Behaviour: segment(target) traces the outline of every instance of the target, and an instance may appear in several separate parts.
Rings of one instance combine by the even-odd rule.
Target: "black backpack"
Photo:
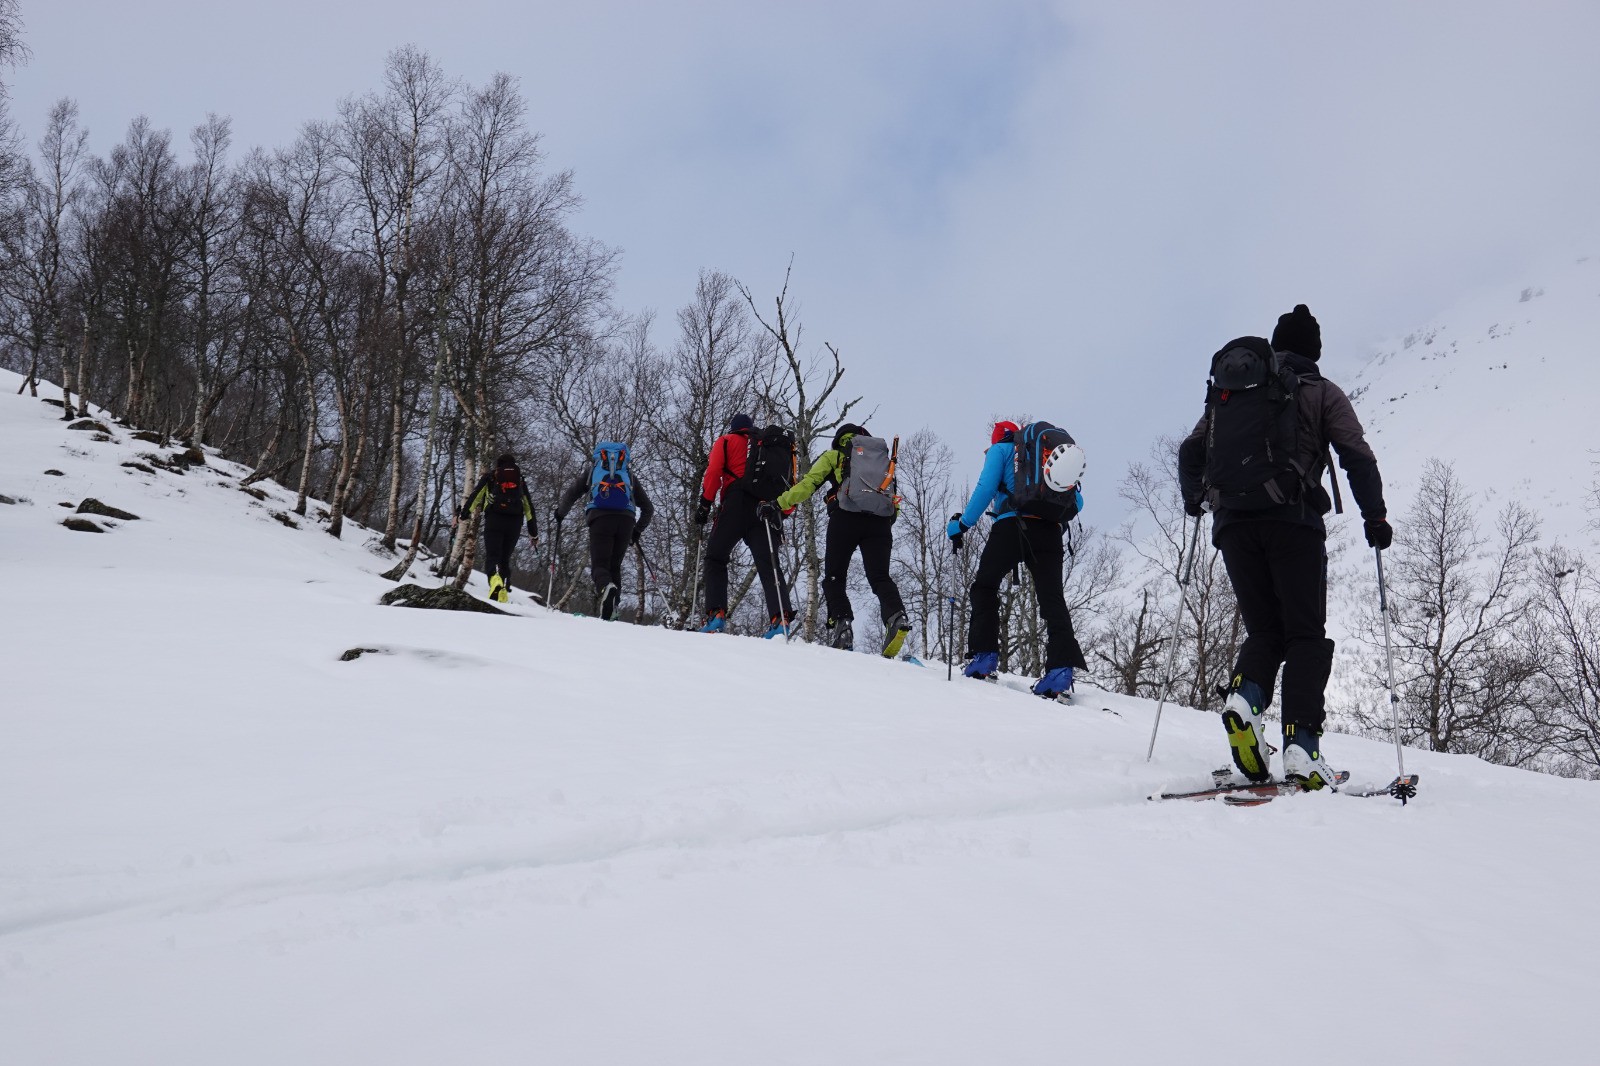
[[[1205,497],[1213,510],[1261,510],[1295,502],[1302,497],[1308,473],[1296,458],[1299,451],[1298,377],[1263,340],[1243,339],[1224,348],[1213,357],[1206,403],[1206,462],[1204,472]]]
[[[522,496],[525,490],[522,475],[515,465],[494,469],[489,476],[489,498],[487,510],[500,514],[522,514]]]
[[[749,440],[745,473],[734,482],[759,501],[772,501],[793,486],[798,477],[798,455],[794,435],[781,426],[773,425],[754,433]]]
[[[1068,523],[1077,515],[1081,502],[1076,475],[1063,480],[1059,471],[1068,465],[1081,472],[1081,451],[1067,431],[1048,422],[1031,422],[1011,435],[1014,447],[1014,484],[1011,503],[1017,513],[1059,523]],[[1075,453],[1080,461],[1074,466],[1071,453]]]

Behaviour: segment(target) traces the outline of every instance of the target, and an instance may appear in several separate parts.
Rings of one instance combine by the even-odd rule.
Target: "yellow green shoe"
[[[1270,777],[1270,769],[1261,729],[1263,694],[1260,686],[1241,675],[1234,675],[1221,715],[1234,764],[1243,775],[1253,782],[1266,782]]]
[[[509,597],[506,584],[500,574],[494,573],[489,576],[489,599],[498,602],[507,602]]]
[[[897,612],[887,621],[885,629],[885,641],[882,651],[883,657],[892,659],[898,657],[910,632],[910,628],[903,612]]]

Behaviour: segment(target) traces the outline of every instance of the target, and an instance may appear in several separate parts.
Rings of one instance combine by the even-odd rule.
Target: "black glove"
[[[539,538],[536,526],[531,522],[527,525],[527,533],[532,543],[533,547],[537,548]]]
[[[630,544],[635,547],[639,545],[642,535],[642,530],[636,527],[635,528],[630,535]]]
[[[1202,499],[1197,498],[1195,499],[1185,499],[1183,506],[1185,514],[1193,518],[1201,518],[1206,512]]]
[[[709,520],[713,502],[702,497],[699,501],[694,516],[694,523],[698,526],[704,526]]]
[[[763,501],[758,504],[756,511],[758,518],[776,527],[782,523],[782,512],[774,501]]]
[[[1365,537],[1368,545],[1380,551],[1387,549],[1392,544],[1393,530],[1386,520],[1382,518],[1376,519],[1367,519],[1364,524]]]
[[[558,508],[554,510],[553,515],[555,524],[560,525],[565,517],[565,513],[562,509]]]

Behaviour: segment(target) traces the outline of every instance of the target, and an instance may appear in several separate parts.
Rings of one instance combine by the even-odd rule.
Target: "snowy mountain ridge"
[[[1439,1062],[1584,1061],[1600,931],[1588,917],[1600,864],[1591,847],[1600,787],[1409,750],[1424,791],[1410,806],[1320,793],[1249,809],[1145,799],[1164,785],[1203,783],[1227,753],[1215,716],[1167,707],[1153,763],[1144,761],[1155,706],[1086,688],[1077,708],[867,655],[735,637],[707,637],[550,614],[516,593],[510,618],[378,607],[389,559],[287,514],[293,496],[266,482],[241,493],[242,468],[210,457],[178,474],[165,450],[118,426],[76,431],[0,372],[0,654],[0,1058],[5,1063],[699,1063],[1237,1063],[1241,1036],[1313,1012],[1341,1056]],[[1367,783],[1393,775],[1395,751],[1384,742],[1329,736],[1329,756]],[[100,534],[63,527],[89,496],[138,518],[93,517]],[[1266,966],[1239,1008],[1218,984]]]
[[[1471,296],[1406,336],[1382,345],[1347,387],[1378,453],[1392,516],[1403,514],[1427,458],[1450,461],[1463,484],[1488,496],[1487,513],[1496,512],[1506,499],[1518,499],[1543,517],[1546,540],[1595,545],[1584,504],[1600,472],[1600,418],[1600,257],[1586,256],[1544,272],[1534,285],[1500,287]]]

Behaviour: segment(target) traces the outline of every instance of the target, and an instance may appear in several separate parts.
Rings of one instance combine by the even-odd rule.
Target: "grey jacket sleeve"
[[[1384,519],[1387,515],[1381,476],[1375,454],[1365,438],[1363,429],[1348,396],[1335,383],[1324,381],[1322,391],[1321,423],[1323,436],[1334,447],[1363,519]]]
[[[559,501],[555,512],[557,521],[562,521],[580,496],[588,490],[589,480],[587,473],[580,473]]]

